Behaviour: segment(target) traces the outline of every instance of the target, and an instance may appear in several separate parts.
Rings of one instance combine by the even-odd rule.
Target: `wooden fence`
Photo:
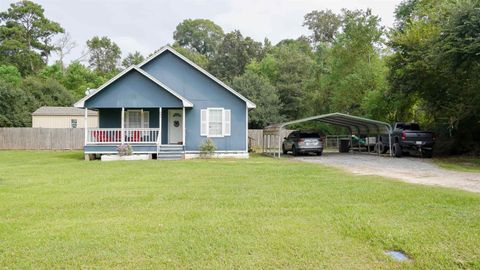
[[[0,149],[11,149],[34,150],[58,150],[79,149],[83,149],[84,141],[84,129],[76,128],[55,129],[51,128],[0,128]]]
[[[83,149],[84,141],[84,129],[80,128],[67,128],[63,129],[45,128],[0,128],[0,149],[4,150],[9,149],[38,150],[58,150],[79,149]],[[263,145],[263,129],[250,129],[248,133],[249,135],[249,141],[252,148],[261,149]],[[288,135],[292,131],[288,130],[283,130],[282,138]]]
[[[261,129],[249,129],[248,134],[250,147],[254,149],[262,149],[263,147],[263,130]],[[280,136],[283,142],[283,138],[289,135],[293,130],[285,130],[285,128]]]

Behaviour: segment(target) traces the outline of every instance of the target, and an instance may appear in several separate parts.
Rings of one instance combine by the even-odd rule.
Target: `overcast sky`
[[[59,22],[79,45],[66,60],[77,58],[85,47],[85,41],[94,36],[107,36],[119,45],[125,56],[128,52],[139,51],[145,55],[152,53],[155,49],[172,42],[173,33],[177,24],[188,18],[207,18],[219,25],[227,32],[237,29],[241,31],[244,36],[249,36],[261,42],[267,36],[274,44],[285,38],[295,38],[303,34],[309,34],[307,29],[302,26],[304,14],[314,10],[330,9],[338,13],[342,8],[353,9],[362,9],[371,8],[373,12],[381,17],[383,25],[390,27],[393,23],[393,11],[402,0],[222,0],[193,0],[189,1],[177,0],[173,1],[159,0],[33,0],[43,6],[47,18]],[[7,9],[10,3],[17,2],[9,0],[0,0],[0,7],[2,11]]]

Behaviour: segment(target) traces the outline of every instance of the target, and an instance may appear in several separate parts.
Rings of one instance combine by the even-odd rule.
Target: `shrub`
[[[121,156],[132,155],[132,147],[128,144],[122,144],[118,146],[117,145],[117,150],[119,155]]]
[[[207,139],[200,147],[201,152],[200,156],[203,158],[208,158],[212,156],[216,149],[216,147],[214,143],[211,139]]]

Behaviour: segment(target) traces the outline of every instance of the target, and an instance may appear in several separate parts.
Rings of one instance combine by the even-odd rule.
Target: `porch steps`
[[[179,160],[184,159],[184,149],[183,145],[159,145],[157,148],[157,160]]]

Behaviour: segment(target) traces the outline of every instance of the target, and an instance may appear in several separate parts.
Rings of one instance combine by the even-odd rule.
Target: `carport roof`
[[[305,122],[312,121],[316,121],[329,124],[340,126],[349,129],[351,133],[361,134],[365,135],[370,134],[388,134],[392,129],[390,124],[383,122],[366,118],[354,116],[346,114],[338,113],[329,113],[331,114],[326,114],[314,116],[278,124],[271,125],[264,128],[264,135],[273,134],[277,135],[280,130],[289,125]]]

